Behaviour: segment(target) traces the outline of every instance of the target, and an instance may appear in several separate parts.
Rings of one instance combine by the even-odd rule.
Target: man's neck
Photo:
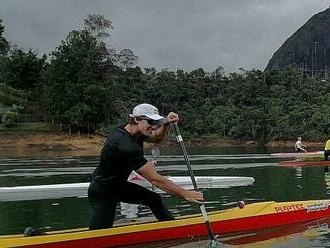
[[[137,125],[127,124],[125,127],[126,131],[128,132],[133,136],[140,136],[140,133],[137,127]]]

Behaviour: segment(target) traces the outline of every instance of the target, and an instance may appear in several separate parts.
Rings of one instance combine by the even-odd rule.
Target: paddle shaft
[[[173,123],[175,129],[177,140],[179,144],[183,154],[187,167],[189,173],[192,181],[193,186],[195,191],[199,191],[198,186],[196,182],[194,174],[192,169],[191,166],[187,151],[186,150],[180,130],[177,123]],[[206,225],[208,233],[211,239],[212,240],[216,240],[212,230],[208,215],[207,214],[205,207],[203,203],[200,203],[200,209],[202,213],[204,221]]]

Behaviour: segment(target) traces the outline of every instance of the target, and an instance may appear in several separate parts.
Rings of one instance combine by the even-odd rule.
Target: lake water
[[[244,200],[246,204],[263,201],[287,201],[321,199],[328,199],[330,192],[330,174],[326,172],[324,167],[287,168],[278,166],[278,160],[289,160],[284,158],[275,158],[269,153],[291,151],[287,148],[267,149],[263,147],[242,147],[228,148],[206,147],[189,147],[188,150],[195,176],[247,176],[254,177],[256,181],[253,185],[227,188],[202,189],[205,199],[205,206],[208,211],[223,209],[236,206],[238,200]],[[25,227],[33,226],[45,231],[83,227],[88,226],[89,208],[87,197],[73,197],[69,198],[0,202],[0,234],[11,234],[22,233]],[[8,186],[88,182],[91,174],[98,162],[98,157],[73,157],[68,155],[54,156],[48,153],[47,155],[19,156],[0,154],[0,187]],[[232,247],[330,247],[330,235],[328,229],[329,219],[303,226],[286,227],[272,230],[268,232],[256,233],[249,237],[224,238],[220,239]],[[184,160],[178,147],[162,148],[157,168],[161,174],[175,176],[188,175]],[[122,205],[117,208],[117,222],[123,222],[138,218],[143,219],[154,218],[149,209],[143,206],[130,206]],[[199,213],[199,207],[181,199],[162,194],[165,203],[174,215],[178,216],[195,213]],[[147,244],[140,247],[205,247],[208,241],[193,242],[188,240]],[[295,228],[300,231],[294,232]]]

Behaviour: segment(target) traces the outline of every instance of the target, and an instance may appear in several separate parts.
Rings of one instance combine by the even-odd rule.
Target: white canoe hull
[[[304,157],[317,156],[322,155],[325,153],[322,151],[316,151],[312,152],[306,152],[286,153],[273,153],[269,155],[280,158],[289,158]]]
[[[4,187],[0,187],[0,201],[17,201],[28,200],[51,199],[70,197],[87,197],[87,190],[90,183],[70,183],[66,184],[56,184],[44,185],[26,186]],[[253,177],[237,177],[217,176],[213,177],[201,176],[196,176],[196,181],[199,188],[225,188],[237,186],[244,186],[253,184],[255,180]],[[168,179],[181,186],[187,189],[193,189],[193,186],[190,177],[178,176],[168,177]],[[154,190],[157,192],[162,192],[160,189],[154,188],[151,185],[146,179],[134,179],[134,178],[129,181]]]

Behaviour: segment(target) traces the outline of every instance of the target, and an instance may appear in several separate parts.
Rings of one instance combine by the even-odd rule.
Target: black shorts
[[[128,182],[118,185],[112,189],[105,189],[105,186],[100,186],[97,182],[92,182],[89,187],[88,192],[88,196],[91,209],[91,219],[89,227],[91,229],[96,229],[109,228],[113,226],[114,218],[115,220],[116,207],[119,202],[122,202],[134,204],[142,204],[150,207],[151,210],[155,216],[159,221],[165,221],[174,219],[172,215],[164,205],[160,195],[141,186],[134,183]]]

